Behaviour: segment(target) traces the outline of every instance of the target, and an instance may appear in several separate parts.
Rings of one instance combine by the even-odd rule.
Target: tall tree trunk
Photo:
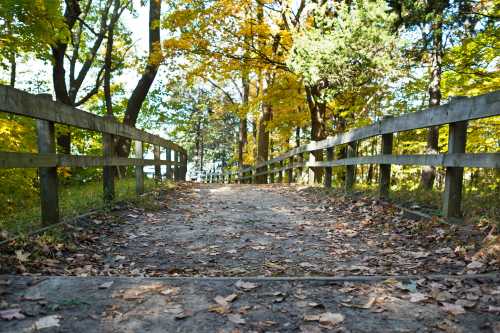
[[[10,86],[14,88],[15,87],[17,67],[16,59],[16,55],[14,52],[10,55],[9,59],[10,65]]]
[[[245,147],[247,143],[247,116],[245,111],[245,114],[240,116],[239,133],[238,155],[238,159],[239,167],[243,167],[244,155]],[[242,76],[243,98],[242,103],[244,108],[248,107],[249,97],[249,86],[248,73],[244,72]]]
[[[107,34],[106,51],[105,55],[104,68],[104,80],[103,85],[105,100],[106,110],[106,114],[112,116],[113,114],[113,108],[111,92],[111,83],[112,61],[112,54],[114,39],[114,30],[115,24],[112,22],[108,27]],[[112,18],[112,20],[117,20],[118,13],[120,2],[120,0],[115,0]]]
[[[298,147],[299,147],[301,142],[300,137],[301,128],[300,127],[296,127],[295,132],[295,146]]]
[[[441,92],[440,88],[442,67],[442,40],[443,34],[442,30],[443,26],[442,17],[443,8],[440,11],[436,13],[432,26],[433,42],[431,74],[431,80],[429,86],[429,106],[431,107],[440,105],[441,99]],[[428,129],[427,138],[427,144],[426,153],[431,154],[437,154],[439,150],[438,144],[439,142],[439,126],[435,126]],[[436,176],[436,168],[433,166],[424,166],[422,170],[421,183],[422,188],[427,189],[432,189]]]
[[[140,110],[145,99],[156,76],[162,57],[160,33],[161,0],[150,0],[149,21],[149,49],[148,62],[144,72],[133,91],[128,102],[124,118],[123,123],[130,126],[135,126]],[[120,138],[116,147],[118,156],[123,157],[127,157],[129,154],[131,141],[124,138]]]
[[[269,151],[270,135],[267,127],[268,123],[271,119],[272,112],[272,108],[269,104],[264,103],[262,107],[262,111],[259,120],[258,124],[257,143],[257,164],[267,161],[269,158]],[[257,183],[266,183],[267,175],[256,176]]]
[[[318,101],[320,92],[317,86],[307,86],[306,89],[306,95],[310,113],[311,121],[311,141],[318,141],[323,140],[327,137],[325,117],[326,113],[326,103]],[[322,178],[323,172],[323,168],[314,168],[314,183],[320,183]],[[312,152],[313,156],[314,154],[315,161],[323,161],[323,151]]]

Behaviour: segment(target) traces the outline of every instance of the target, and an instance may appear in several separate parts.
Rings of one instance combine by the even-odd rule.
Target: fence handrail
[[[48,98],[43,98],[18,89],[3,85],[0,85],[0,112],[4,112],[52,122],[98,132],[127,138],[157,145],[186,153],[183,148],[171,141],[149,133],[131,126],[123,124],[111,119],[99,116]]]

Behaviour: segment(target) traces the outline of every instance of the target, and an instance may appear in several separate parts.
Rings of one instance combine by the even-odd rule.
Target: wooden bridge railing
[[[103,183],[104,201],[111,201],[114,197],[114,175],[113,168],[117,166],[135,166],[136,190],[137,194],[142,194],[144,190],[144,176],[143,165],[155,165],[155,180],[162,180],[161,165],[167,165],[166,177],[178,180],[185,179],[187,168],[187,155],[184,149],[171,141],[135,128],[120,123],[111,117],[101,117],[61,103],[53,101],[50,95],[34,95],[12,88],[0,85],[0,112],[4,112],[36,119],[38,153],[0,152],[0,168],[38,168],[40,180],[41,216],[43,226],[59,222],[58,186],[57,167],[103,167]],[[88,156],[61,154],[56,153],[55,123],[62,124],[102,133],[103,149],[103,156]],[[135,141],[135,158],[117,157],[113,148],[115,137],[123,137]],[[154,144],[154,159],[144,159],[144,143]],[[160,158],[161,147],[166,150],[166,161]],[[175,159],[170,159],[173,150]]]
[[[298,169],[300,175],[303,168],[315,169],[325,168],[324,186],[331,187],[332,167],[342,166],[346,168],[344,183],[347,191],[351,190],[355,182],[355,172],[357,164],[379,164],[379,195],[383,198],[388,198],[392,164],[401,165],[442,166],[446,168],[445,185],[443,196],[443,215],[448,218],[460,217],[463,174],[463,167],[482,168],[500,168],[500,152],[471,154],[465,152],[468,121],[500,115],[500,90],[486,95],[468,98],[464,97],[455,98],[448,104],[436,107],[420,112],[411,113],[396,117],[387,118],[368,126],[356,129],[319,141],[309,143],[295,148],[277,157],[254,166],[231,171],[207,175],[207,182],[224,182],[255,183],[258,176],[265,176],[266,182],[274,182],[275,174],[279,183],[285,181],[284,172],[288,183],[295,181],[293,170]],[[442,154],[392,155],[393,133],[448,124],[449,128],[448,153]],[[381,155],[356,156],[356,147],[359,141],[375,136],[381,136]],[[347,157],[334,160],[334,148],[340,145],[347,145]],[[315,161],[314,154],[309,154],[309,161],[304,162],[304,154],[326,150],[326,161]]]

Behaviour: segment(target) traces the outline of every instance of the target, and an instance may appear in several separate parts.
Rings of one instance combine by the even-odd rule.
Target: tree
[[[135,126],[138,118],[139,113],[158,71],[158,69],[163,59],[160,37],[161,0],[150,0],[149,13],[149,51],[146,65],[143,73],[132,92],[128,101],[123,123],[130,126]],[[118,155],[125,157],[129,155],[131,140],[124,138],[118,138],[115,149]]]
[[[328,104],[335,100],[349,100],[351,96],[366,93],[366,103],[376,93],[378,88],[395,76],[398,60],[399,40],[392,30],[394,16],[387,13],[387,7],[384,1],[375,1],[360,0],[349,2],[321,3],[312,10],[310,26],[297,31],[293,37],[294,43],[287,63],[292,70],[303,77],[311,119],[311,140],[315,141],[325,139],[328,133],[326,116]],[[342,112],[335,112],[337,130],[345,130],[345,117]],[[322,174],[318,172],[314,176],[318,182]],[[322,160],[322,154],[316,154],[316,160]]]
[[[0,55],[0,67],[6,68],[10,68],[10,85],[14,87],[16,79],[16,58],[20,55],[30,53],[34,53],[37,57],[47,59],[48,57],[48,46],[54,43],[58,40],[68,40],[69,34],[64,19],[60,13],[60,9],[61,5],[59,1],[50,1],[46,0],[34,1],[3,0],[0,4],[0,48],[2,51]]]
[[[116,25],[119,16],[123,11],[123,7],[128,6],[128,1],[114,3],[120,8],[115,13],[115,18],[110,10],[113,0],[101,1],[97,4],[90,0],[85,1],[67,0],[64,12],[65,23],[70,32],[71,39],[59,39],[51,45],[52,54],[53,82],[56,99],[65,104],[72,106],[79,106],[85,103],[98,92],[102,83],[105,66],[102,61],[98,62],[99,51],[110,25]],[[61,152],[66,154],[70,153],[71,143],[71,134],[68,128],[58,134],[57,142]],[[87,86],[83,85],[89,75],[94,76],[94,83]],[[65,70],[69,68],[69,74]]]

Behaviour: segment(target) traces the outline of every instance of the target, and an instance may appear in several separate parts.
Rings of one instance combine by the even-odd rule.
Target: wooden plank
[[[379,192],[379,196],[384,199],[388,199],[390,190],[391,168],[391,164],[381,164],[380,167]],[[382,134],[381,151],[382,155],[388,155],[392,154],[393,140],[393,133]]]
[[[461,212],[462,191],[463,177],[463,167],[446,167],[445,186],[443,196],[443,215],[447,218],[461,218]],[[448,153],[453,154],[465,152],[467,132],[467,121],[461,121],[463,122],[454,123],[449,125]]]
[[[483,153],[473,154],[465,153],[463,154],[440,154],[424,155],[385,155],[365,156],[352,158],[348,158],[331,161],[314,162],[314,164],[306,163],[306,167],[319,167],[364,164],[384,164],[407,165],[428,165],[452,167],[490,168],[500,168],[500,153]]]
[[[135,167],[136,189],[136,195],[140,195],[144,193],[144,170],[142,165],[136,165]],[[135,158],[143,160],[144,146],[143,142],[139,141],[135,141]]]
[[[173,178],[173,174],[172,169],[170,165],[167,165],[166,168],[166,178],[170,180],[174,179]],[[171,153],[171,149],[167,147],[165,148],[166,154],[166,161],[171,161],[172,158]]]
[[[331,188],[332,182],[332,167],[325,167],[324,184],[325,187],[327,188]],[[332,147],[328,148],[327,149],[326,160],[328,161],[332,161],[334,158],[334,148]]]
[[[26,168],[49,167],[63,166],[66,167],[91,167],[114,166],[147,165],[154,165],[155,161],[151,159],[143,159],[131,158],[113,157],[85,156],[53,154],[37,154],[29,153],[7,152],[0,152],[0,168]],[[174,161],[159,160],[160,165],[175,165]]]
[[[355,183],[356,175],[356,165],[354,164],[348,164],[347,166],[346,164],[345,186],[345,190],[350,192],[353,188]],[[355,141],[353,142],[348,143],[347,148],[347,158],[353,158],[356,156],[357,142]]]
[[[40,167],[39,170],[40,190],[41,214],[42,225],[45,226],[58,223],[59,221],[58,181],[57,171],[57,167]],[[38,151],[42,153],[55,153],[56,149],[54,123],[43,120],[37,120],[37,137]]]
[[[161,166],[159,163],[159,162],[161,158],[160,153],[161,155],[160,146],[158,145],[154,145],[153,148],[153,152],[155,163],[154,170],[154,178],[156,182],[160,182],[162,179],[161,170]]]
[[[114,199],[115,195],[115,185],[114,181],[115,179],[114,170],[114,166],[103,166],[103,196],[104,202],[109,203]],[[103,148],[103,153],[105,158],[112,158],[114,155],[114,141],[113,136],[109,134],[104,133],[102,134]]]
[[[283,170],[284,162],[282,161],[279,162],[280,167],[277,172],[278,172],[278,183],[283,183]]]
[[[179,151],[174,151],[174,160],[176,163],[175,167],[174,168],[174,179],[175,181],[179,181],[180,179],[180,155]]]
[[[98,132],[103,133],[110,134],[159,145],[184,152],[184,149],[173,142],[132,127],[101,117],[47,98],[44,99],[20,90],[6,86],[0,84],[0,111],[58,123]]]

